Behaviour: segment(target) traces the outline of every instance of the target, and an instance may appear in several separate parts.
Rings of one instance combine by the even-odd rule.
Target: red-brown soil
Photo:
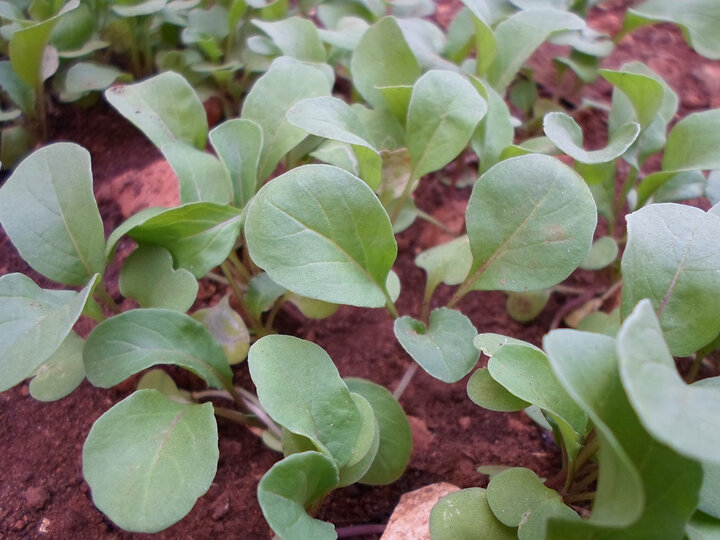
[[[119,530],[94,507],[81,473],[81,447],[94,420],[134,389],[129,382],[111,390],[96,389],[86,383],[62,401],[44,404],[29,397],[26,383],[0,395],[0,452],[3,462],[0,479],[0,538],[67,538],[80,539],[140,537]],[[559,452],[549,438],[522,413],[503,414],[486,411],[472,404],[465,394],[466,380],[448,386],[419,371],[400,400],[413,426],[414,452],[404,476],[393,485],[382,487],[352,486],[336,491],[327,500],[318,515],[339,527],[386,522],[401,493],[441,480],[463,487],[483,485],[487,479],[475,471],[480,464],[499,464],[529,467],[546,478],[560,470]],[[96,192],[107,233],[142,206],[173,204],[178,197],[171,172],[152,145],[133,127],[102,104],[87,111],[62,108],[56,114],[53,140],[74,140],[87,147],[92,153]],[[258,480],[279,457],[246,430],[220,418],[220,460],[215,483],[184,520],[157,536],[161,538],[267,538],[271,536],[254,496]],[[384,311],[343,307],[326,321],[306,321],[290,306],[278,316],[278,330],[314,341],[326,349],[344,376],[363,376],[393,390],[412,361],[394,340],[391,318]],[[664,76],[681,97],[681,114],[720,104],[720,64],[702,59],[689,49],[676,28],[666,25],[643,29],[624,39],[605,65],[614,68],[631,59],[641,59]],[[481,332],[499,332],[538,343],[560,309],[574,298],[555,294],[539,318],[526,326],[510,320],[504,309],[505,295],[498,292],[470,294],[459,306]],[[397,306],[402,314],[419,315],[425,274],[412,263],[416,253],[448,238],[426,222],[418,222],[398,237],[400,254],[395,267],[404,286]],[[452,169],[424,180],[417,194],[418,206],[460,233],[469,189],[455,189],[445,181],[460,172]],[[54,286],[28,269],[0,230],[0,274],[19,271],[31,274],[44,287]],[[591,24],[600,30],[617,31],[624,2],[610,2],[592,12]],[[545,48],[532,59],[538,80],[552,89],[554,73],[546,62],[558,51]],[[590,290],[607,286],[608,274],[575,273],[569,283]],[[584,120],[597,128],[586,133],[589,145],[603,145],[604,118],[597,112]],[[203,281],[197,307],[215,302],[221,293],[215,284]],[[439,21],[447,23],[458,1],[439,1]],[[598,82],[586,95],[609,101],[609,86]],[[251,386],[245,365],[236,368],[236,382]],[[105,279],[115,295],[114,270]],[[439,292],[437,302],[448,299],[448,288]],[[119,257],[133,248],[129,242],[119,249]],[[78,330],[86,335],[91,325],[83,321]],[[181,374],[183,382],[198,383]]]

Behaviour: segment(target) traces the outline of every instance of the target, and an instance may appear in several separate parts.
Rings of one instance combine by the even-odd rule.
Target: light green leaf
[[[720,168],[720,154],[716,151],[720,143],[720,108],[691,114],[677,122],[668,136],[662,163],[662,171],[674,171],[696,169],[715,169]]]
[[[410,49],[396,20],[392,17],[384,17],[367,29],[361,39],[353,54],[350,67],[353,84],[362,97],[376,109],[387,108],[386,102],[379,87],[413,85],[421,73],[418,62]]]
[[[476,127],[487,111],[487,104],[474,87],[462,76],[454,72],[442,70],[431,70],[418,79],[414,87],[408,109],[406,139],[412,162],[412,179],[418,179],[430,172],[440,169],[455,158],[467,145]]]
[[[382,161],[376,149],[368,142],[370,138],[363,123],[352,108],[343,101],[333,97],[327,96],[307,99],[298,102],[288,111],[286,118],[289,123],[313,135],[350,144],[356,154],[361,178],[374,190],[380,186]]]
[[[172,400],[186,403],[191,401],[190,391],[180,390],[170,375],[165,371],[161,369],[151,369],[144,373],[138,382],[136,390],[152,389],[156,390]]]
[[[497,55],[490,67],[487,74],[488,80],[499,93],[503,93],[524,63],[541,44],[555,32],[570,30],[579,30],[585,27],[585,22],[578,16],[569,12],[548,8],[541,8],[518,12],[499,24],[495,30],[495,37],[497,44]]]
[[[36,137],[26,126],[16,125],[3,128],[1,132],[0,141],[0,160],[4,170],[13,170],[17,164],[30,153],[37,142]]]
[[[624,154],[636,139],[641,129],[638,123],[628,123],[614,133],[606,147],[599,150],[589,151],[583,150],[583,131],[573,118],[562,112],[551,112],[545,116],[543,123],[544,132],[557,147],[577,161],[587,164],[598,164],[612,161]]]
[[[428,326],[406,315],[396,319],[394,325],[394,333],[403,348],[427,373],[444,382],[451,383],[456,382],[469,373],[479,360],[479,353],[472,343],[477,331],[470,320],[458,311],[446,308],[437,308],[431,312]]]
[[[399,85],[395,86],[378,87],[383,96],[388,109],[403,126],[407,119],[407,114],[413,88],[413,85]]]
[[[495,333],[481,333],[476,336],[473,341],[475,347],[488,357],[491,357],[502,347],[510,344],[523,346],[533,348],[541,352],[541,349],[525,341]]]
[[[110,7],[118,15],[122,17],[139,17],[151,15],[162,10],[168,2],[168,0],[142,0],[134,4],[121,3],[116,3]]]
[[[93,195],[90,155],[84,148],[72,143],[56,143],[38,150],[23,161],[0,189],[0,222],[11,240],[25,261],[37,271],[49,278],[68,285],[85,285],[94,274],[105,272],[104,253],[105,245],[102,221]]]
[[[217,426],[214,418],[212,404],[181,404],[170,400],[155,390],[139,390],[116,405],[97,420],[90,431],[83,447],[83,474],[91,489],[94,504],[117,525],[127,531],[138,532],[158,532],[180,520],[191,510],[197,499],[209,489],[215,475],[219,456]]]
[[[551,521],[548,527],[548,539],[557,540],[580,537],[589,539],[614,538],[622,539],[645,538],[668,540],[680,537],[685,523],[697,505],[697,494],[702,477],[699,465],[677,454],[651,437],[643,428],[627,399],[620,380],[614,339],[606,336],[570,330],[555,330],[545,337],[544,344],[556,376],[568,392],[588,415],[597,430],[600,444],[598,456],[599,468],[598,486],[590,519],[581,522]],[[674,471],[671,479],[667,474],[668,470]]]
[[[720,465],[717,463],[703,463],[703,480],[698,508],[703,512],[710,515],[720,521]]]
[[[134,84],[126,85],[119,85],[105,91],[106,100],[139,129],[159,148],[168,143],[178,142],[187,144],[204,151],[206,143],[208,128],[206,113],[204,108],[193,88],[181,75],[168,71]]]
[[[323,349],[314,343],[290,336],[271,335],[260,339],[251,346],[248,358],[251,377],[257,388],[258,398],[263,408],[274,420],[294,433],[305,436],[328,450],[339,468],[346,466],[352,457],[356,441],[362,425],[362,418],[345,384],[340,377],[332,360]]]
[[[563,518],[567,520],[579,520],[579,516],[570,508],[563,503],[562,498],[558,492],[545,486],[542,480],[531,470],[518,467],[505,470],[493,476],[490,480],[487,490],[487,501],[492,511],[499,521],[509,527],[518,527],[518,540],[533,540],[544,536],[547,521],[551,518]]]
[[[287,297],[288,301],[296,306],[305,317],[312,319],[323,319],[331,316],[338,310],[339,305],[297,295],[293,293],[289,293]]]
[[[74,332],[70,332],[56,351],[35,371],[35,375],[29,385],[30,394],[35,399],[41,401],[55,401],[67,396],[81,384],[85,377],[85,371],[83,362],[82,353],[85,341]]]
[[[501,162],[489,170],[475,183],[466,214],[467,227],[473,259],[471,271],[474,289],[491,290],[495,289],[518,291],[547,288],[563,280],[582,262],[590,248],[597,218],[596,208],[590,191],[582,178],[555,158],[541,155],[526,155]]]
[[[306,132],[289,124],[285,118],[287,111],[301,99],[330,95],[331,85],[323,73],[309,64],[294,63],[273,64],[271,69],[257,80],[247,95],[243,104],[241,118],[252,121],[261,127],[263,135],[263,144],[258,169],[258,180],[262,182],[271,175],[281,158],[306,137]]]
[[[494,515],[488,503],[486,490],[479,488],[469,488],[451,493],[440,499],[434,506],[430,515],[430,534],[433,540],[468,540],[482,537],[495,540],[517,540],[517,534],[515,529],[504,526]]]
[[[248,289],[245,300],[246,305],[251,314],[257,318],[259,318],[263,312],[269,310],[278,298],[288,291],[276,283],[269,277],[267,273],[263,272],[252,277],[248,285]]]
[[[645,129],[656,116],[661,108],[665,92],[661,83],[651,76],[625,71],[603,69],[599,72],[607,81],[624,94],[632,103],[636,116],[641,128]]]
[[[541,289],[536,291],[516,292],[509,292],[506,303],[506,309],[511,318],[516,321],[523,323],[529,322],[535,319],[544,309],[550,297],[551,290],[547,289]]]
[[[720,40],[715,23],[720,15],[720,6],[713,0],[685,0],[681,2],[676,2],[669,0],[650,0],[630,9],[629,14],[651,21],[676,23],[682,27],[685,35],[692,47],[700,54],[712,60],[720,60]]]
[[[617,343],[621,378],[629,398],[645,428],[660,441],[684,455],[711,463],[720,464],[718,449],[720,442],[720,420],[716,413],[720,408],[720,393],[717,388],[688,386],[679,375],[673,358],[664,341],[662,330],[649,300],[642,300],[624,322],[618,334]]]
[[[583,262],[581,263],[580,267],[589,270],[598,270],[607,267],[616,260],[619,250],[617,243],[611,236],[603,236],[595,241]]]
[[[367,473],[377,454],[380,441],[380,435],[379,424],[376,418],[372,407],[368,400],[358,393],[351,393],[352,398],[362,419],[361,427],[357,437],[351,458],[345,466],[340,469],[338,487],[348,486],[358,481]]]
[[[16,74],[8,60],[0,61],[0,88],[5,92],[12,102],[16,104],[26,115],[33,116],[35,108],[35,93],[33,88],[29,86]]]
[[[471,146],[481,161],[480,171],[484,172],[499,161],[503,150],[513,144],[514,128],[512,124],[509,110],[504,100],[486,81],[471,76],[470,80],[480,94],[487,101],[487,113],[476,129],[471,141]]]
[[[3,300],[0,304],[0,372],[2,376],[0,383],[0,391],[4,391],[16,385],[28,377],[50,357],[61,345],[71,331],[73,326],[80,316],[96,281],[94,276],[81,292],[47,290],[39,288],[29,277],[16,273],[0,276],[0,296]]]
[[[191,307],[195,300],[198,290],[198,283],[190,272],[181,268],[174,270],[172,256],[166,249],[159,246],[146,245],[138,247],[125,261],[121,270],[119,280],[119,287],[123,296],[136,299],[142,308],[162,308],[175,310],[184,313]]]
[[[181,142],[164,143],[161,148],[162,153],[168,161],[179,180],[181,203],[206,202],[225,204],[233,200],[233,189],[228,171],[220,160],[211,154],[193,147]]]
[[[693,516],[689,523],[686,526],[685,532],[686,532],[688,540],[716,540],[720,539],[720,519],[718,519],[698,511]]]
[[[613,337],[617,334],[621,324],[620,315],[620,309],[616,308],[609,313],[598,311],[592,312],[582,318],[577,325],[576,329],[580,331],[598,333]]]
[[[64,84],[64,91],[73,94],[83,94],[87,92],[107,89],[123,72],[116,67],[90,62],[78,62],[70,67],[65,75]]]
[[[468,276],[472,263],[472,255],[470,251],[468,235],[463,235],[446,243],[431,248],[419,254],[415,260],[415,264],[427,272],[427,289],[433,291],[441,282],[450,285],[458,285]]]
[[[310,517],[305,510],[321,499],[337,486],[338,478],[337,469],[329,458],[319,452],[309,451],[291,455],[274,465],[263,477],[258,486],[258,500],[266,520],[275,533],[285,540],[305,540],[309,539],[330,540],[338,538],[333,525]]]
[[[383,387],[367,380],[356,378],[343,379],[351,392],[361,395],[370,402],[379,426],[379,446],[373,462],[365,474],[359,481],[364,484],[375,485],[389,484],[397,480],[403,473],[409,461],[412,448],[412,436],[409,422],[402,408],[390,392]]]
[[[316,27],[310,20],[297,17],[291,17],[286,19],[271,22],[254,19],[250,22],[268,35],[284,55],[310,62],[325,62],[326,57],[325,50]]]
[[[382,307],[388,298],[385,289],[386,279],[395,259],[397,248],[388,216],[372,191],[364,182],[339,168],[323,165],[307,165],[292,170],[273,180],[259,191],[249,208],[245,230],[248,246],[252,259],[278,284],[298,294],[328,302],[368,307]]]
[[[232,375],[223,350],[204,326],[187,315],[175,311],[160,309],[135,309],[110,318],[97,326],[88,337],[83,354],[87,377],[93,385],[105,388],[110,388],[138,372],[154,365],[169,364],[181,366],[193,372],[215,388],[226,388],[232,384]]]
[[[263,134],[260,126],[250,120],[240,119],[231,119],[221,124],[209,132],[209,140],[215,152],[229,173],[233,189],[233,204],[238,208],[243,208],[256,192],[258,187],[258,165],[263,144]]]
[[[243,320],[237,312],[229,306],[229,294],[223,297],[215,306],[196,311],[192,316],[196,320],[202,323],[210,332],[224,350],[228,363],[232,365],[242,362],[247,356],[250,343],[250,337],[249,332]]]
[[[474,403],[483,408],[495,411],[504,412],[512,412],[522,410],[530,406],[530,403],[517,397],[494,379],[487,368],[480,368],[469,378],[467,386],[467,394]]]
[[[121,225],[116,232],[126,234],[141,243],[160,245],[172,253],[176,267],[187,269],[198,279],[225,260],[234,247],[242,222],[242,215],[239,209],[213,203],[199,202],[192,203],[158,212],[154,210],[146,213],[137,219],[129,218],[127,227]],[[111,238],[116,242],[122,234],[113,234],[108,241],[109,246]]]
[[[625,318],[641,299],[649,297],[658,316],[672,354],[676,356],[688,356],[714,339],[720,331],[720,316],[715,299],[720,293],[720,252],[717,248],[720,235],[720,217],[689,206],[668,203],[650,205],[628,216],[628,241],[622,259],[623,289],[622,313]]]

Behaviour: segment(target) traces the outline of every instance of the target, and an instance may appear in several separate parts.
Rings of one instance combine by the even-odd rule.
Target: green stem
[[[273,305],[267,317],[264,327],[268,333],[272,332],[274,321],[282,306],[286,302],[288,298],[289,293],[286,293],[276,300]]]
[[[435,288],[431,286],[430,282],[428,281],[425,288],[422,305],[421,306],[420,319],[423,323],[427,324],[428,322],[430,309],[432,298]]]
[[[243,318],[247,320],[254,334],[260,336],[266,335],[264,327],[248,310],[244,308],[243,294],[236,280],[233,275],[232,270],[227,261],[225,261],[219,265],[234,294],[242,311]]]
[[[136,37],[136,22],[134,17],[125,18],[127,28],[131,38],[129,41],[130,57],[133,73],[137,79],[142,77],[142,65],[140,55],[140,50],[137,43]]]
[[[429,214],[419,209],[416,209],[418,217],[428,222],[437,227],[444,232],[449,235],[455,236],[455,233],[451,230],[443,223],[438,220]]]
[[[391,222],[394,226],[408,198],[412,192],[415,184],[417,180],[412,174],[401,195],[397,200],[395,205],[392,210],[390,217]]]
[[[638,170],[633,167],[631,167],[626,176],[623,184],[619,198],[616,201],[613,216],[614,220],[620,213],[627,198],[628,193],[635,183],[638,174]]]
[[[399,314],[395,305],[391,298],[388,296],[386,296],[386,302],[385,306],[388,311],[393,318],[394,319],[395,319],[399,318]]]
[[[118,305],[110,295],[103,284],[99,283],[95,290],[96,293],[107,307],[115,314],[119,314],[121,311]]]
[[[236,251],[232,251],[228,258],[237,272],[243,281],[244,280],[246,284],[252,279],[252,275],[245,265],[242,262],[237,255]]]
[[[596,454],[599,448],[599,440],[594,429],[587,437],[584,445],[579,452],[575,460],[574,468],[577,472],[584,464]]]
[[[257,420],[239,411],[218,406],[214,406],[214,414],[219,417],[250,427],[257,427],[264,428],[263,424]]]
[[[44,82],[42,80],[38,82],[35,92],[36,94],[36,104],[35,102],[37,119],[39,127],[41,139],[44,141],[47,139],[48,133],[47,123]]]
[[[585,493],[580,493],[568,496],[565,497],[565,503],[571,503],[582,502],[594,500],[596,492],[587,492]]]

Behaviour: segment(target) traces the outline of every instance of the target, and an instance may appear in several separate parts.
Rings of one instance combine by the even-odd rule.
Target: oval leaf
[[[487,368],[480,368],[469,378],[467,386],[467,391],[468,395],[473,402],[479,406],[490,410],[502,412],[512,412],[522,410],[530,406],[530,403],[521,399],[516,396],[495,380]]]
[[[90,486],[94,504],[115,523],[127,531],[152,533],[162,530],[183,518],[193,507],[197,499],[208,490],[215,475],[219,456],[217,426],[214,418],[212,404],[180,404],[170,400],[155,390],[140,390],[119,403],[100,417],[92,427],[83,447],[83,475]]]
[[[468,488],[447,495],[439,500],[434,506],[430,514],[430,534],[433,540],[452,540],[480,538],[480,534],[485,538],[496,540],[517,540],[517,533],[515,529],[505,526],[494,515],[488,503],[486,490],[479,488]]]
[[[229,306],[229,294],[223,297],[215,306],[196,311],[192,317],[202,323],[211,333],[215,339],[224,349],[228,363],[232,365],[242,362],[246,357],[249,349],[250,339],[249,332],[243,320],[237,312]]]
[[[42,401],[55,401],[68,395],[80,385],[85,377],[85,372],[82,354],[85,342],[82,338],[73,332],[71,332],[56,351],[35,372],[35,376],[29,384],[29,391],[33,398]]]

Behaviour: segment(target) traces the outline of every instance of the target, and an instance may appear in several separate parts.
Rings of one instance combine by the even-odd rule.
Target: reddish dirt
[[[0,395],[0,452],[4,462],[0,478],[0,538],[132,538],[141,536],[120,531],[94,507],[81,472],[81,446],[94,420],[133,390],[131,381],[111,390],[96,389],[86,383],[62,401],[43,405],[29,397],[26,383]],[[340,527],[370,523],[385,523],[401,494],[436,481],[449,481],[461,487],[484,485],[487,479],[475,471],[480,464],[500,464],[529,467],[547,478],[559,470],[559,452],[548,436],[522,414],[496,414],[474,406],[465,395],[466,380],[448,386],[419,371],[400,400],[412,422],[415,447],[409,467],[399,482],[383,487],[351,486],[332,493],[318,515]],[[102,104],[90,110],[59,109],[54,140],[74,140],[90,149],[93,159],[96,193],[108,234],[122,220],[146,205],[172,205],[178,198],[173,176],[152,145],[133,127]],[[267,538],[271,536],[255,498],[257,481],[280,456],[267,449],[248,431],[220,419],[220,460],[215,483],[184,520],[155,537],[162,538]],[[321,322],[304,320],[292,306],[278,315],[278,330],[314,341],[326,349],[344,376],[361,376],[393,389],[412,362],[393,338],[391,318],[383,311],[343,307],[333,316]],[[693,54],[675,28],[667,25],[644,29],[624,39],[606,64],[615,68],[630,59],[642,59],[664,76],[681,97],[682,115],[699,107],[720,106],[720,67]],[[498,292],[470,294],[459,306],[480,331],[505,333],[537,344],[556,316],[573,298],[555,294],[539,318],[527,326],[512,321],[504,311],[505,295]],[[412,263],[417,252],[447,239],[432,226],[419,221],[397,238],[401,252],[395,266],[404,287],[397,306],[402,314],[419,315],[425,274]],[[446,224],[451,229],[460,233],[469,189],[457,189],[447,184],[446,177],[461,174],[453,169],[424,180],[417,194],[417,205]],[[54,286],[27,268],[0,230],[0,274],[19,271],[31,274],[44,287]],[[591,23],[595,28],[613,31],[619,27],[622,2],[610,2],[592,13]],[[557,53],[545,47],[532,61],[539,81],[551,88],[556,83],[546,61]],[[609,275],[578,272],[569,283],[589,290],[607,285]],[[589,145],[601,145],[605,119],[598,113],[586,119],[588,124],[599,128],[588,133]],[[198,306],[216,301],[220,293],[214,284],[203,282]],[[439,1],[439,20],[446,24],[459,4],[454,0]],[[609,87],[601,83],[587,90],[589,96],[609,100]],[[246,366],[236,368],[236,382],[250,386]],[[436,296],[437,304],[448,299],[450,290],[442,288]],[[107,276],[111,293],[118,294],[113,281],[118,269]],[[119,249],[119,258],[133,249],[127,242]],[[77,330],[86,335],[91,327],[86,321]],[[181,379],[194,385],[198,382],[182,374]]]

